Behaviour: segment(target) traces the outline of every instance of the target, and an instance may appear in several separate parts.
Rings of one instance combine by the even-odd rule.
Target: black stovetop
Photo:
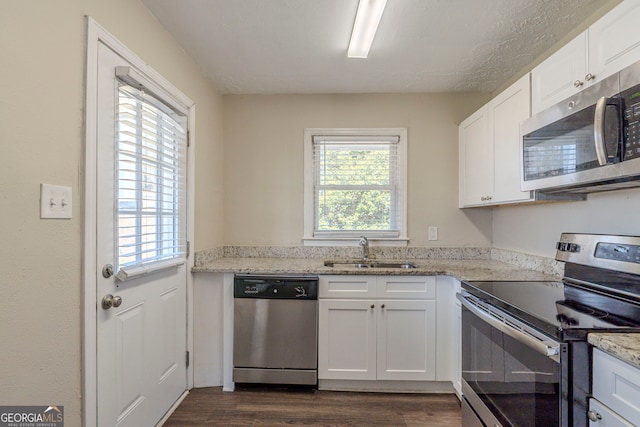
[[[588,332],[595,330],[620,330],[632,328],[640,332],[640,236],[603,235],[576,233],[563,233],[557,245],[556,261],[564,262],[565,271],[563,281],[477,281],[463,282],[463,289],[545,333],[562,340],[585,339]]]
[[[466,281],[461,285],[465,291],[505,311],[520,320],[551,336],[561,340],[585,339],[587,333],[596,330],[617,330],[633,328],[640,329],[640,304],[617,295],[605,294],[591,287],[566,281]]]

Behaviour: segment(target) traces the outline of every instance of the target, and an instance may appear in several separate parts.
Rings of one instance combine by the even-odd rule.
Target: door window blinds
[[[349,237],[363,235],[371,237],[396,237],[400,235],[398,192],[398,152],[399,136],[323,136],[313,135],[314,186],[314,237]]]
[[[155,270],[183,264],[186,257],[186,118],[177,114],[160,100],[142,90],[122,83],[118,89],[118,109],[116,119],[116,179],[115,200],[116,206],[115,231],[118,272],[116,276],[121,280]]]

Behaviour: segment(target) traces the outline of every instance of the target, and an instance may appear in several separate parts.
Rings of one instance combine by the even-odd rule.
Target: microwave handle
[[[456,296],[464,307],[494,328],[536,351],[537,352],[556,361],[559,359],[559,345],[555,345],[551,346],[539,340],[496,319],[494,317],[480,309],[466,299],[462,294],[458,293]]]
[[[600,97],[596,103],[594,123],[594,140],[596,153],[599,165],[603,166],[608,163],[605,141],[604,134],[605,136],[605,117],[607,102],[607,97]]]

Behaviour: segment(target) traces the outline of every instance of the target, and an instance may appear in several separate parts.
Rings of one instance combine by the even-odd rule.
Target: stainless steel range
[[[587,333],[595,331],[640,331],[640,237],[564,233],[557,245],[556,259],[565,262],[565,276],[561,282],[505,282],[501,281],[463,282],[461,292],[458,296],[462,303],[462,358],[463,426],[516,426],[583,426],[588,424],[588,398],[591,392],[591,350],[587,342]]]

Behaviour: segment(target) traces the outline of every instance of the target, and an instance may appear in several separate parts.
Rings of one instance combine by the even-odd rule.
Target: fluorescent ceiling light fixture
[[[355,19],[348,51],[348,57],[353,58],[367,58],[369,51],[377,30],[378,26],[388,0],[359,0],[359,3]]]

